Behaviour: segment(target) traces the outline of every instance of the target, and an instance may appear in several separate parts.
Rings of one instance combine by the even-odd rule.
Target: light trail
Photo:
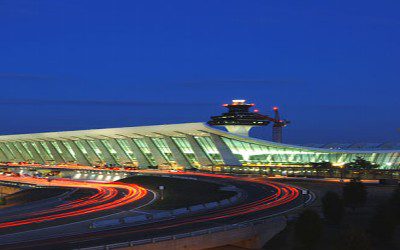
[[[121,239],[126,239],[131,240],[134,235],[150,235],[154,232],[164,232],[168,233],[172,230],[179,230],[180,227],[184,226],[205,228],[206,223],[229,223],[258,218],[270,215],[273,208],[279,208],[283,211],[297,205],[301,202],[299,189],[286,184],[268,181],[262,178],[253,178],[233,176],[218,174],[191,172],[145,171],[133,171],[136,172],[154,174],[185,176],[204,178],[210,178],[231,181],[239,183],[257,185],[259,189],[257,193],[247,200],[232,206],[194,213],[189,216],[178,217],[160,221],[153,221],[147,224],[138,225],[124,225],[124,227],[100,231],[55,238],[44,241],[31,242],[33,246],[50,246],[64,244],[95,241],[100,239],[105,240],[121,241]],[[128,196],[141,197],[145,196],[146,190],[135,185],[131,185],[124,183],[96,183],[58,179],[54,180],[49,183],[45,180],[41,179],[37,179],[43,185],[47,184],[57,186],[73,187],[82,186],[94,189],[98,192],[93,195],[93,200],[101,200],[100,204],[91,205],[91,198],[85,198],[68,202],[48,210],[51,215],[39,213],[39,217],[33,219],[19,220],[16,225],[22,225],[32,223],[45,221],[49,219],[65,218],[69,216],[74,216],[113,208],[123,203],[127,204],[132,201],[121,198],[116,198],[115,192],[110,189],[123,189],[128,191]],[[0,223],[0,228],[15,226],[14,222]],[[24,177],[20,178],[16,177],[6,177],[8,178],[18,178],[20,183]],[[131,186],[132,188],[126,189],[126,186]],[[0,181],[5,177],[0,176]],[[83,203],[84,207],[78,206]]]
[[[200,173],[186,173],[180,172],[176,173],[169,173],[167,174],[195,176],[215,178],[229,179],[235,181],[240,181],[256,183],[264,187],[274,190],[273,194],[268,193],[266,189],[261,198],[254,201],[225,208],[208,211],[205,214],[201,212],[188,217],[176,218],[173,220],[169,220],[157,222],[151,224],[128,227],[106,231],[102,231],[94,233],[79,235],[77,237],[81,237],[84,241],[88,241],[92,237],[97,239],[100,238],[115,237],[128,235],[136,233],[148,233],[165,229],[170,230],[181,226],[190,225],[207,222],[216,222],[225,219],[231,219],[236,217],[250,215],[259,212],[265,212],[270,209],[288,204],[299,198],[300,193],[298,189],[288,185],[257,179],[223,175]],[[63,239],[66,244],[69,239]],[[73,241],[78,241],[75,237]]]
[[[0,222],[0,229],[5,228],[25,225],[34,223],[38,223],[77,216],[104,211],[127,205],[138,200],[143,198],[147,194],[147,190],[135,184],[115,183],[109,183],[87,182],[64,179],[57,179],[50,182],[46,179],[40,178],[6,176],[0,175],[0,181],[15,182],[29,184],[34,184],[40,186],[65,187],[72,188],[83,188],[95,190],[96,193],[88,197],[70,201],[55,207],[35,212],[22,213],[15,216],[7,216],[5,220],[13,219],[12,221]]]
[[[299,197],[299,193],[298,189],[288,185],[279,183],[269,182],[263,180],[239,177],[223,175],[214,174],[198,173],[190,173],[189,175],[217,178],[230,179],[240,181],[244,181],[256,183],[260,184],[264,186],[272,188],[274,190],[274,194],[271,195],[266,193],[264,197],[258,200],[240,205],[233,206],[228,208],[213,212],[212,211],[203,216],[195,218],[191,218],[187,219],[180,223],[158,227],[156,229],[163,229],[176,226],[189,224],[201,222],[213,221],[214,220],[225,219],[237,216],[245,215],[266,210],[289,203]],[[185,175],[185,173],[172,173],[178,175],[180,174]]]

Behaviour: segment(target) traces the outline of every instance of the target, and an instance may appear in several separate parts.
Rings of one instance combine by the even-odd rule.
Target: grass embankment
[[[66,192],[71,189],[63,188],[32,188],[34,189],[30,189],[22,190],[13,194],[9,195],[5,197],[5,203],[4,205],[0,205],[0,209],[3,208],[14,206],[22,205],[27,203],[41,200],[57,196],[62,194]]]
[[[159,198],[152,204],[145,209],[167,210],[195,205],[203,203],[218,201],[234,196],[237,192],[221,190],[219,189],[224,186],[222,184],[212,183],[204,181],[187,179],[173,178],[157,176],[135,176],[120,180],[121,182],[138,184],[139,185],[156,192]],[[157,188],[160,186],[165,186],[163,200],[160,199],[161,195],[161,191]]]

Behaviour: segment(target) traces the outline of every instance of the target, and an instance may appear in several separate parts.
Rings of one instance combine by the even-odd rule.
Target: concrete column
[[[130,139],[126,139],[127,142],[135,156],[139,164],[139,168],[141,169],[146,168],[153,165],[147,158],[144,154],[136,144],[133,140],[134,139],[128,138]]]
[[[210,134],[211,138],[212,139],[222,158],[225,164],[225,165],[234,166],[241,166],[242,164],[240,162],[234,155],[227,145],[222,141],[221,137],[215,134]]]
[[[63,155],[62,155],[64,159],[68,162],[76,162],[77,160],[70,152],[67,148],[63,143],[62,141],[56,141],[56,142],[58,146],[62,152]]]
[[[164,138],[167,144],[171,151],[174,158],[178,165],[182,166],[186,169],[188,169],[192,168],[191,164],[190,163],[183,154],[177,146],[176,144],[171,137],[167,136],[164,136]]]
[[[17,142],[15,142],[13,143],[16,148],[20,150],[19,151],[22,155],[22,156],[25,160],[26,161],[28,159],[34,160],[30,158],[32,158],[29,154],[25,147],[21,144],[23,143]]]
[[[155,160],[158,165],[167,164],[169,165],[169,162],[164,157],[160,151],[156,146],[152,140],[148,137],[144,137],[144,140],[145,142],[148,146],[150,150],[150,151],[153,156]]]
[[[75,156],[78,164],[79,163],[85,165],[92,165],[90,161],[88,160],[84,154],[75,143],[74,141],[70,140],[71,141],[67,141],[67,142],[71,147],[75,154]]]
[[[98,140],[94,140],[95,143],[102,153],[107,163],[112,164],[118,164],[118,163],[111,154],[103,143],[103,142],[97,139]]]
[[[14,144],[14,143],[9,142],[8,144],[12,151],[13,151],[17,161],[26,161],[27,158],[22,155],[19,150],[18,150]]]
[[[57,164],[66,162],[61,155],[61,153],[60,155],[56,149],[53,144],[48,141],[45,141],[45,143],[49,149],[54,158],[54,159]]]
[[[204,166],[209,165],[213,165],[212,161],[211,161],[198,143],[192,135],[186,135],[186,139],[187,139],[196,157],[199,163]]]
[[[4,143],[0,143],[0,161],[3,162],[7,162],[11,160],[4,151],[3,148],[2,144]]]
[[[2,150],[6,155],[10,162],[11,161],[17,161],[15,156],[12,153],[6,146],[5,143],[1,143],[0,146]]]
[[[108,140],[110,144],[116,151],[118,155],[118,157],[122,163],[131,162],[132,164],[132,161],[129,156],[127,152],[125,152],[125,151],[122,147],[118,142],[116,139],[112,138],[113,139],[108,139]]]
[[[45,162],[44,158],[40,155],[40,154],[34,147],[31,142],[27,142],[26,144],[27,144],[29,150],[33,156],[34,157],[34,161],[39,163],[44,164]]]
[[[35,142],[39,149],[39,152],[44,160],[48,160],[55,161],[54,156],[53,156],[47,152],[43,145],[39,142]],[[44,156],[47,156],[45,159]]]
[[[90,158],[92,163],[95,164],[95,163],[99,163],[103,160],[99,158],[99,157],[94,150],[86,140],[80,140],[81,143],[83,147],[84,147],[88,154]]]

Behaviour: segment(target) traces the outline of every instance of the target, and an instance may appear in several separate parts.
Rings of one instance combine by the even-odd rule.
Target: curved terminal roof
[[[72,131],[54,132],[36,133],[28,134],[6,135],[0,136],[0,142],[15,141],[36,141],[59,140],[99,139],[120,138],[124,138],[128,137],[132,138],[151,137],[158,137],[167,136],[178,137],[187,135],[200,136],[206,136],[210,134],[216,134],[225,137],[247,142],[288,148],[292,148],[319,152],[336,153],[334,152],[345,153],[373,153],[377,152],[382,153],[395,153],[400,152],[400,149],[389,149],[379,148],[379,147],[367,150],[361,147],[355,147],[359,144],[352,144],[353,146],[338,147],[338,144],[325,144],[321,146],[321,144],[309,144],[305,146],[277,143],[265,140],[233,134],[219,129],[214,128],[200,122],[198,123],[188,123],[144,126],[100,129],[80,130]]]

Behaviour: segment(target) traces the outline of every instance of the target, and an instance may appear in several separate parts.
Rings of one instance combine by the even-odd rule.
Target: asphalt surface
[[[227,225],[278,214],[302,205],[310,197],[307,195],[302,195],[301,191],[286,184],[267,182],[263,179],[248,179],[240,177],[216,176],[208,174],[192,174],[197,178],[208,178],[232,184],[245,191],[247,195],[244,200],[237,204],[232,206],[198,213],[193,213],[189,215],[143,225],[129,226],[121,228],[98,232],[80,234],[78,235],[58,237],[54,234],[54,238],[43,240],[32,240],[23,244],[19,243],[13,244],[0,245],[1,248],[14,249],[70,249],[94,246],[128,241],[132,241],[158,237],[167,236],[220,226]]]
[[[43,185],[76,187],[82,189],[86,194],[82,196],[78,196],[71,199],[67,196],[62,199],[58,197],[44,201],[41,203],[35,202],[30,204],[26,204],[20,211],[15,207],[1,211],[5,216],[0,217],[0,238],[7,234],[43,228],[75,222],[78,222],[135,208],[148,202],[153,198],[153,194],[138,186],[114,183],[93,183],[60,179],[61,180],[55,180],[49,183],[47,180],[25,177],[24,178],[0,176],[1,181],[32,183],[43,186]],[[12,213],[8,213],[16,210],[19,212]],[[70,194],[73,196],[77,194]]]

